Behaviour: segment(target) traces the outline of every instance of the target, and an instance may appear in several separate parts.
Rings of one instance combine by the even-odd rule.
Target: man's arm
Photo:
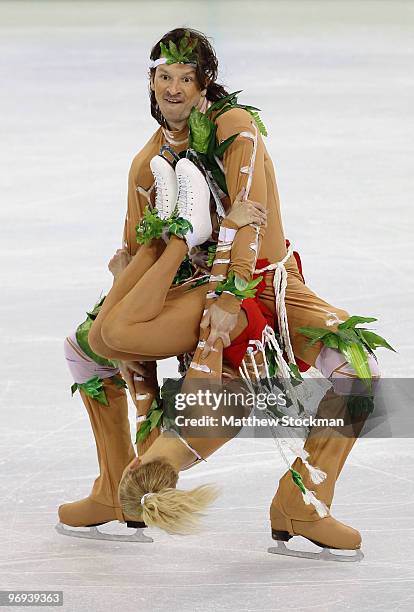
[[[220,116],[217,122],[217,135],[220,142],[236,133],[240,133],[224,154],[223,163],[228,191],[231,202],[235,201],[238,193],[244,188],[243,198],[260,202],[266,209],[267,203],[267,188],[265,176],[264,157],[264,146],[258,129],[255,124],[254,120],[248,112],[242,109],[233,109]],[[233,271],[236,275],[246,281],[250,281],[256,265],[257,256],[265,229],[265,226],[248,225],[239,229],[230,221],[224,219],[221,226],[236,230],[231,250],[229,272]],[[234,296],[228,293],[223,293],[215,303],[228,312],[238,313],[240,308],[240,301]]]

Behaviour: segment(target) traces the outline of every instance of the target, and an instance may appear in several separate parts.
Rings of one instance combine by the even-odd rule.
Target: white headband
[[[159,59],[153,60],[150,61],[149,66],[150,69],[155,68],[160,65],[168,63],[167,62],[167,58],[163,57],[160,57]],[[196,63],[178,62],[176,62],[182,64],[187,63],[187,64],[192,66],[196,66]]]

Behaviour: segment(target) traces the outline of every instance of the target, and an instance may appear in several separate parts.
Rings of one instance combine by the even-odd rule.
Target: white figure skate
[[[186,158],[182,158],[177,162],[175,170],[178,188],[177,203],[177,211],[179,216],[189,221],[193,227],[193,231],[188,233],[184,236],[190,252],[193,247],[201,244],[211,237],[212,231],[212,226],[210,212],[210,191],[207,183],[202,173],[193,162]]]
[[[161,219],[166,219],[171,216],[176,206],[178,189],[176,175],[172,165],[162,155],[155,155],[150,162],[150,167],[155,179],[155,206]]]

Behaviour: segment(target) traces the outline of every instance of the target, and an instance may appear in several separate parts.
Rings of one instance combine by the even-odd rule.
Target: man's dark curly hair
[[[160,58],[161,54],[160,42],[168,46],[168,41],[172,40],[177,45],[186,32],[189,32],[191,40],[197,39],[197,44],[195,48],[195,52],[198,58],[196,69],[196,79],[201,90],[207,88],[206,97],[213,102],[228,94],[224,87],[216,81],[218,73],[218,62],[216,54],[212,46],[205,35],[201,32],[190,28],[176,28],[165,34],[153,47],[150,54],[150,59],[153,60]],[[155,93],[150,89],[151,114],[161,126],[168,127],[167,123],[160,111],[155,97]],[[150,77],[154,77],[156,68],[150,68]],[[206,87],[207,81],[211,82]]]

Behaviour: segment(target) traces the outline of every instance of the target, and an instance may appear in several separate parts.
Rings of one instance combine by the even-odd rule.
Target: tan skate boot
[[[118,388],[111,379],[107,377],[104,381],[104,389],[109,405],[104,405],[81,391],[82,398],[89,415],[95,439],[100,473],[95,481],[91,492],[89,496],[81,500],[61,505],[58,510],[60,522],[56,527],[57,531],[65,535],[104,539],[123,539],[137,541],[153,541],[141,533],[146,524],[130,520],[123,516],[118,497],[118,486],[125,466],[134,459],[135,455],[131,440],[126,393],[123,388]],[[103,533],[96,529],[96,526],[115,520],[127,523],[127,526],[136,528],[137,532],[131,536],[117,536]],[[73,527],[91,527],[90,531],[79,531],[65,529],[64,524]]]
[[[300,535],[325,549],[356,550],[357,554],[353,556],[333,555],[326,550],[322,553],[308,553],[290,550],[283,545],[269,551],[274,553],[313,558],[321,558],[344,561],[359,561],[364,557],[359,549],[361,545],[361,537],[358,531],[338,521],[330,516],[321,519],[312,505],[305,505],[299,488],[293,482],[289,471],[280,479],[278,489],[272,501],[270,512],[272,538],[281,542],[285,542],[295,535]],[[351,432],[359,433],[360,425],[354,426],[350,423],[350,429],[346,431],[346,437],[334,432],[312,431],[304,447],[309,452],[309,462],[326,473],[325,481],[318,485],[313,484],[302,460],[298,459],[293,463],[293,469],[300,473],[306,488],[315,491],[316,496],[330,508],[333,498],[336,481],[348,455],[356,441]],[[331,418],[344,418],[344,398],[329,390],[323,399],[318,410],[318,417],[325,417],[329,413]]]
[[[271,517],[272,537],[276,540],[288,541],[292,537],[296,535],[301,535],[321,547],[336,549],[355,550],[360,548],[361,544],[361,537],[358,531],[338,521],[333,516],[328,516],[315,521],[298,521],[285,516],[277,508],[272,507]]]

